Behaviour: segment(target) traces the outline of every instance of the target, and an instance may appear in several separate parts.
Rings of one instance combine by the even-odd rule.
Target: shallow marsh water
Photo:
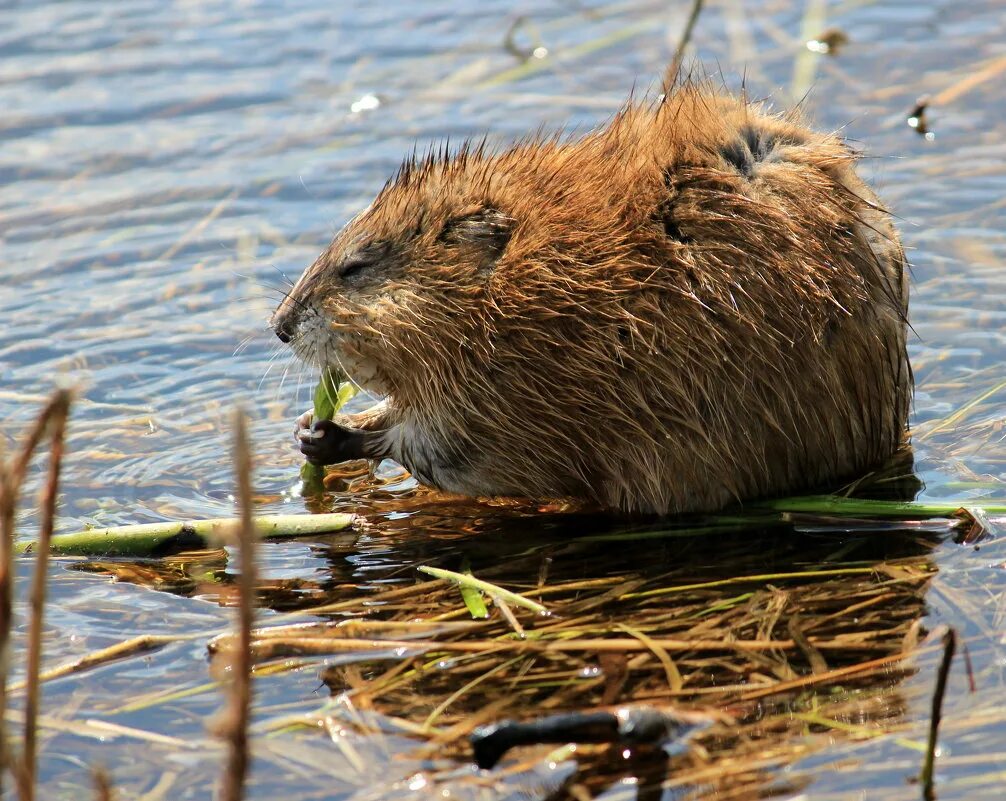
[[[263,326],[279,291],[370,198],[413,145],[486,133],[501,143],[541,124],[583,129],[604,121],[633,86],[642,94],[665,64],[686,17],[686,2],[408,3],[321,2],[169,3],[10,2],[0,7],[0,429],[10,446],[61,375],[85,386],[74,410],[59,527],[230,515],[232,483],[227,432],[230,409],[239,402],[252,414],[261,511],[301,511],[290,420],[309,403],[314,377],[295,366]],[[698,55],[734,88],[745,73],[749,92],[784,107],[801,98],[817,126],[841,130],[866,150],[865,170],[899,218],[914,267],[911,352],[917,380],[915,465],[923,499],[1003,498],[1006,323],[1006,95],[1006,17],[999,2],[721,0],[707,3],[693,38]],[[261,548],[264,606],[275,611],[413,582],[416,564],[470,565],[507,586],[535,586],[539,575],[518,557],[546,544],[553,578],[588,580],[632,574],[644,581],[671,573],[682,583],[906,558],[930,572],[905,618],[956,626],[973,661],[975,693],[958,664],[951,676],[938,778],[940,799],[992,798],[1006,783],[1005,645],[1006,549],[997,535],[977,549],[955,545],[950,536],[820,524],[765,534],[765,548],[733,535],[705,545],[667,539],[611,545],[600,538],[619,532],[615,522],[493,505],[438,501],[385,465],[382,485],[328,495],[316,508],[360,511],[370,524],[367,530]],[[221,701],[205,664],[206,635],[44,687],[43,798],[77,798],[93,764],[106,764],[126,798],[208,798],[219,761],[203,725]],[[220,632],[231,622],[226,554],[151,563],[53,561],[46,661],[52,665],[141,633]],[[748,785],[815,799],[912,798],[937,656],[925,651],[909,674],[876,689],[877,715],[826,725],[806,717],[807,735]],[[279,729],[260,735],[252,798],[427,798],[423,786],[394,785],[428,766],[403,733],[355,739]],[[322,707],[329,692],[317,679],[324,658],[259,678],[256,718],[261,724]],[[835,57],[813,55],[802,43],[836,25],[851,39]],[[929,140],[905,125],[906,113],[921,94],[933,95]],[[739,798],[700,785],[666,790],[665,797]],[[633,798],[635,786],[616,776],[603,798]],[[38,517],[28,500],[18,514],[21,535],[33,533]],[[523,61],[504,46],[505,31],[521,16],[513,40],[533,56]],[[21,561],[18,599],[24,599],[30,562]],[[599,538],[565,547],[582,534]],[[723,603],[740,592],[728,583]]]

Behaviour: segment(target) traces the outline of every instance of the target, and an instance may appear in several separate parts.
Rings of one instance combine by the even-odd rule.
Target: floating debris
[[[374,110],[381,106],[382,102],[379,96],[371,93],[366,93],[350,105],[350,111],[354,114],[358,114],[362,112]]]
[[[839,28],[829,28],[817,37],[806,42],[806,49],[814,53],[835,56],[848,44],[850,40],[847,34]]]
[[[526,16],[522,15],[515,18],[505,34],[503,45],[506,51],[523,62],[535,59],[545,59],[550,51],[541,42],[540,34],[536,26],[528,20]],[[517,42],[517,35],[522,29],[526,29],[532,36],[534,43],[529,46],[523,46]]]
[[[957,544],[978,546],[978,544],[995,536],[998,530],[997,524],[991,520],[985,509],[977,506],[968,506],[959,508],[955,513],[955,517],[959,517],[959,521],[954,527],[955,533],[954,540]]]
[[[935,138],[935,133],[929,129],[926,113],[929,103],[929,99],[927,95],[918,100],[916,104],[910,112],[907,118],[907,124],[928,141],[933,141]]]
[[[687,739],[713,722],[710,718],[649,706],[625,706],[614,712],[567,713],[554,715],[527,722],[504,721],[476,729],[470,739],[476,764],[483,769],[492,769],[511,748],[523,745],[582,743],[610,743],[628,746],[662,748],[672,753],[683,752]]]

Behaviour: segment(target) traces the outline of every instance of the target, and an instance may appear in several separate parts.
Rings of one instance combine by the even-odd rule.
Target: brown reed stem
[[[251,459],[245,414],[239,410],[234,416],[234,458],[237,483],[237,499],[239,522],[237,533],[240,574],[238,578],[239,602],[237,619],[238,647],[232,656],[230,692],[223,733],[229,742],[229,754],[222,786],[221,801],[241,801],[244,795],[244,786],[249,767],[248,728],[252,693],[251,682],[251,651],[256,579],[255,546],[256,538],[252,514]]]
[[[664,94],[668,94],[678,79],[686,48],[689,43],[699,16],[702,10],[704,0],[693,0],[692,8],[671,63],[666,72],[662,86]]]
[[[58,401],[58,393],[49,400],[32,427],[20,451],[9,463],[0,462],[0,796],[3,795],[4,769],[14,768],[14,762],[8,748],[5,722],[7,699],[6,681],[9,664],[9,638],[13,623],[13,568],[14,524],[17,502],[30,459],[48,428]]]
[[[40,702],[40,671],[50,542],[54,528],[61,465],[64,452],[65,429],[72,395],[68,390],[57,390],[47,410],[50,414],[48,428],[51,433],[51,447],[47,479],[40,496],[41,523],[31,594],[26,675],[26,688],[23,766],[25,777],[25,794],[20,801],[33,801],[35,794],[37,737],[36,721]]]
[[[13,505],[10,469],[5,459],[0,458],[0,798],[3,794],[6,767],[10,761],[7,748],[5,719],[6,709],[8,654],[8,644],[12,621],[12,572],[11,568],[13,557]]]
[[[54,417],[61,405],[69,404],[69,390],[58,390],[50,399],[39,415],[29,432],[21,449],[11,465],[11,474],[15,493],[19,492],[24,480],[30,460],[44,437],[51,429]]]
[[[108,772],[102,767],[98,767],[93,770],[93,777],[96,801],[114,801],[115,796]]]
[[[938,734],[949,671],[956,648],[956,632],[951,627],[943,637],[943,655],[938,669],[936,685],[932,701],[931,714],[926,752],[920,778],[925,801],[935,801],[934,769]]]

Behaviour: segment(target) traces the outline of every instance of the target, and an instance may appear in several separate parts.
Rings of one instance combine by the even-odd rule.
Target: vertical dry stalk
[[[20,801],[33,801],[35,794],[36,762],[36,721],[39,705],[40,684],[39,675],[40,670],[49,549],[54,526],[61,464],[64,451],[64,438],[71,397],[69,390],[58,390],[50,406],[51,414],[48,427],[51,433],[51,448],[47,479],[40,498],[41,523],[30,602],[31,617],[29,623],[25,711],[24,750],[23,759],[26,795]]]
[[[704,0],[693,0],[691,11],[685,27],[672,60],[665,74],[662,86],[664,94],[668,94],[678,79],[686,48],[690,41],[695,26],[702,9]]]
[[[93,776],[95,791],[95,797],[97,801],[114,801],[114,794],[110,778],[106,770],[102,767],[94,768]]]
[[[30,461],[35,451],[43,438],[51,429],[52,420],[60,407],[69,405],[71,394],[68,390],[58,390],[49,400],[32,427],[20,451],[10,466],[12,483],[15,501],[22,485]]]
[[[8,645],[12,626],[13,586],[13,542],[14,490],[12,483],[12,472],[5,460],[0,460],[0,796],[3,795],[6,769],[13,761],[8,749],[5,720],[6,712],[7,674],[9,664],[9,652]]]
[[[13,563],[14,523],[17,502],[30,459],[48,429],[55,410],[60,402],[60,393],[56,393],[50,400],[37,419],[17,456],[12,458],[10,464],[0,461],[0,795],[3,794],[4,769],[15,767],[8,749],[5,723],[6,707],[6,682],[9,663],[9,638],[13,623]]]
[[[11,481],[11,471],[0,453],[0,798],[3,794],[5,772],[10,759],[8,754],[4,721],[6,710],[6,683],[8,663],[8,645],[12,621],[13,580],[12,571],[13,547],[13,520],[14,514]]]
[[[241,801],[244,795],[244,785],[249,766],[248,729],[252,693],[251,682],[251,634],[254,622],[254,593],[256,584],[255,539],[251,495],[251,461],[245,414],[240,410],[235,414],[234,423],[235,440],[234,457],[237,484],[239,563],[238,647],[232,657],[230,692],[226,716],[223,725],[223,733],[229,742],[228,761],[222,784],[221,801]]]

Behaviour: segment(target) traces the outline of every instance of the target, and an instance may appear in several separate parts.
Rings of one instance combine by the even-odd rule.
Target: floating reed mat
[[[474,616],[458,585],[465,574],[445,571],[446,578],[420,581],[427,569],[389,589],[349,589],[327,604],[301,611],[332,619],[264,626],[252,631],[252,657],[257,661],[333,655],[336,662],[323,667],[320,675],[333,694],[355,707],[371,710],[425,744],[425,755],[471,760],[469,738],[478,727],[504,719],[528,720],[543,715],[611,710],[628,703],[709,715],[719,721],[696,735],[692,749],[675,757],[674,781],[734,788],[759,787],[771,780],[771,768],[788,763],[812,748],[807,732],[827,731],[838,737],[867,737],[898,729],[907,706],[898,685],[914,669],[926,586],[935,573],[924,540],[902,543],[916,554],[871,562],[861,560],[775,572],[742,572],[758,559],[759,547],[736,540],[720,544],[738,568],[731,577],[697,580],[689,566],[636,573],[619,571],[640,554],[611,555],[609,545],[591,542],[568,545],[584,560],[532,555],[472,571],[476,577],[465,589],[480,586],[488,618]],[[586,785],[596,794],[626,766],[611,763],[610,748],[586,745],[577,752]],[[226,633],[210,641],[212,659],[228,658],[235,636]],[[535,561],[549,559],[554,575],[544,581]],[[535,603],[535,609],[515,602],[496,587]],[[576,563],[587,579],[564,575]],[[519,748],[502,763],[530,756]],[[611,570],[598,569],[606,554]],[[307,715],[302,725],[317,724]]]

